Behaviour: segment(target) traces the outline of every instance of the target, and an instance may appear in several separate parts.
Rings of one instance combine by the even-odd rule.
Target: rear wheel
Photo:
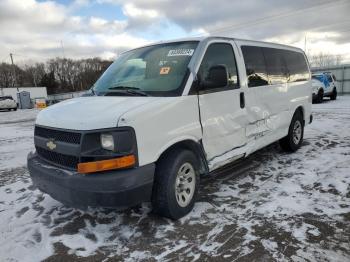
[[[183,150],[177,149],[170,152],[161,158],[157,164],[152,196],[152,200],[153,210],[156,214],[173,219],[178,219],[189,213],[193,208],[198,190],[199,178],[198,166],[198,161],[194,153],[188,150]]]
[[[280,140],[280,145],[282,149],[288,152],[293,152],[297,150],[301,145],[303,140],[304,128],[304,123],[302,114],[299,110],[295,112],[293,117],[289,128],[288,135]]]
[[[337,92],[336,88],[334,88],[332,93],[330,97],[331,100],[336,100],[337,96]]]

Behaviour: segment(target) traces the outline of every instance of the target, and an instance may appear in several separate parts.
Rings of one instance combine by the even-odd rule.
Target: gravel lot
[[[0,222],[0,256],[2,261],[36,261],[40,260],[55,261],[79,260],[86,261],[114,261],[118,260],[133,261],[145,260],[150,261],[204,261],[208,260],[227,261],[350,261],[350,96],[342,96],[336,101],[326,101],[322,104],[313,105],[314,123],[306,128],[304,144],[298,152],[291,154],[283,153],[276,143],[254,154],[231,170],[217,177],[202,181],[200,196],[193,212],[177,222],[153,216],[149,203],[120,212],[103,209],[93,209],[82,211],[66,207],[32,187],[25,164],[28,151],[33,150],[33,127],[36,110],[31,110],[12,112],[0,112]]]

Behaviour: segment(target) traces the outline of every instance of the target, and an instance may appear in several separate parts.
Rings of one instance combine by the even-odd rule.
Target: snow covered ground
[[[154,216],[148,204],[121,212],[102,209],[91,209],[85,212],[64,206],[47,195],[32,188],[25,164],[25,155],[32,149],[33,119],[37,112],[33,110],[12,112],[0,112],[0,256],[2,261],[36,261],[47,259],[51,261],[77,259],[92,261],[97,260],[124,260],[128,261],[149,260],[176,261],[180,260],[253,261],[350,261],[350,96],[342,96],[336,101],[326,101],[322,104],[313,105],[314,123],[306,128],[304,144],[298,152],[291,154],[283,153],[276,143],[254,154],[231,170],[218,177],[204,181],[200,192],[200,196],[193,212],[176,222]]]

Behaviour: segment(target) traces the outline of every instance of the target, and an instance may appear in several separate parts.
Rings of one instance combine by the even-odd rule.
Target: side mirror
[[[209,89],[225,87],[228,85],[228,71],[225,65],[216,65],[211,67],[210,66],[209,73],[206,79],[201,80],[200,85],[200,89],[205,90],[205,89]]]

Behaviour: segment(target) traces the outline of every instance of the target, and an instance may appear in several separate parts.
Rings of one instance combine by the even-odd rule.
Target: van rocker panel
[[[85,175],[55,167],[48,164],[36,154],[30,153],[28,156],[27,164],[32,181],[35,187],[48,194],[53,198],[60,202],[69,206],[80,208],[85,208],[89,206],[96,207],[104,207],[121,209],[137,205],[141,203],[150,201],[151,197],[155,167],[154,163],[132,169],[128,169],[103,172]]]

